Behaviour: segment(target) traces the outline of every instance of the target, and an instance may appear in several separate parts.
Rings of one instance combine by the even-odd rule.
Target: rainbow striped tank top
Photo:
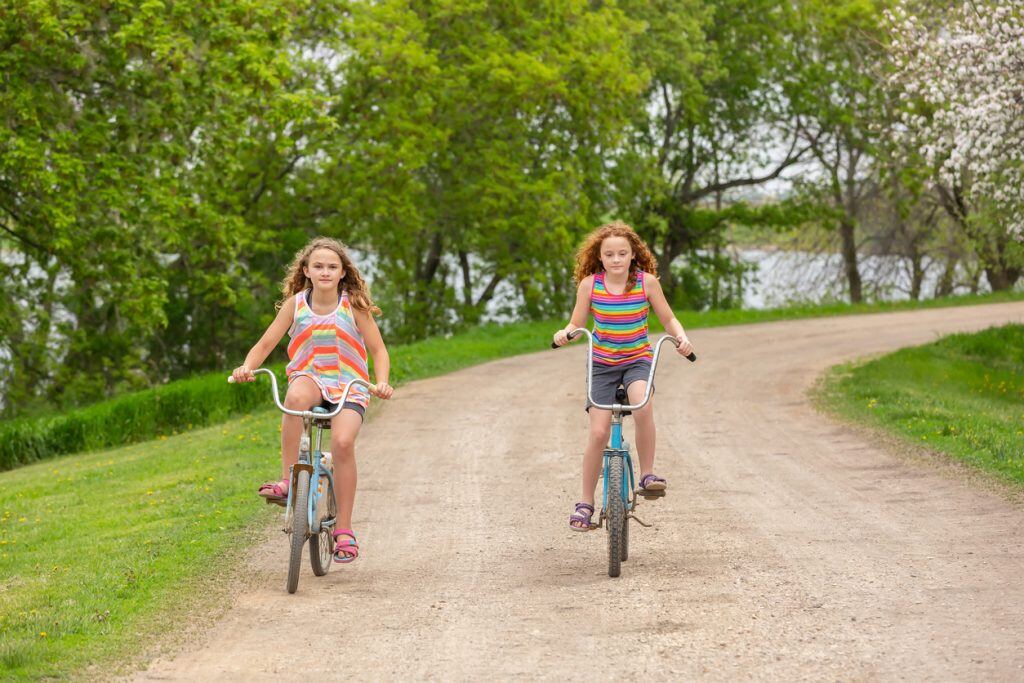
[[[356,325],[351,305],[347,294],[343,293],[335,310],[329,314],[321,315],[314,313],[306,298],[307,291],[294,296],[295,306],[294,320],[289,331],[290,341],[288,347],[289,363],[285,369],[289,383],[299,376],[307,376],[314,380],[320,388],[324,399],[332,403],[340,401],[347,383],[354,378],[368,380],[367,354],[363,338]],[[352,389],[347,400],[366,407],[368,403],[368,396],[364,387],[359,386]]]
[[[605,285],[605,272],[595,274],[591,297],[591,312],[594,318],[593,337],[594,364],[609,366],[621,365],[643,359],[651,359],[653,355],[649,341],[647,319],[649,304],[644,285],[645,272],[636,272],[636,283],[628,292],[618,295],[608,292]]]

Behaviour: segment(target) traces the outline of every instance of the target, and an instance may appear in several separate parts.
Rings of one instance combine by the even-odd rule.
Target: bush
[[[0,471],[7,470],[35,461],[75,452],[129,444],[223,421],[233,415],[243,413],[268,404],[266,385],[260,383],[260,391],[240,389],[226,383],[226,370],[182,380],[56,415],[23,418],[0,423]],[[274,370],[283,381],[283,366]]]

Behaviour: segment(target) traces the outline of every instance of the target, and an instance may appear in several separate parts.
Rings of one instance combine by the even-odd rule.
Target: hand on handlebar
[[[388,400],[393,394],[393,387],[386,382],[378,382],[374,385],[372,385],[371,392],[373,395],[381,399]]]
[[[693,346],[691,342],[685,334],[682,334],[675,337],[677,342],[676,349],[679,354],[685,357],[688,357],[694,354]]]
[[[553,336],[552,347],[560,347],[566,345],[570,340],[569,336],[569,332],[565,328],[558,330]]]
[[[250,382],[255,381],[255,376],[252,370],[244,365],[241,365],[233,370],[231,378],[235,382]]]

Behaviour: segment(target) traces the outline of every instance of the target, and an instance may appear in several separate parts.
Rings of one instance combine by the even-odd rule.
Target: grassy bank
[[[823,386],[820,396],[825,406],[848,418],[887,430],[909,441],[944,453],[1018,485],[1024,486],[1024,325],[1010,325],[973,334],[953,335],[927,345],[905,349],[868,362],[844,365],[834,369]]]
[[[216,427],[113,450],[76,455],[27,466],[0,476],[4,496],[0,514],[0,679],[66,678],[89,665],[100,666],[139,650],[150,636],[178,625],[195,606],[193,596],[206,591],[201,586],[220,567],[237,566],[235,551],[242,549],[254,530],[259,537],[271,513],[252,496],[254,484],[276,472],[279,417],[266,411]]]

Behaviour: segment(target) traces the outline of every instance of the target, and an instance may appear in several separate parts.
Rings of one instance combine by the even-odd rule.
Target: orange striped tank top
[[[324,399],[332,403],[340,401],[347,383],[354,378],[368,380],[367,354],[363,337],[356,325],[352,308],[346,293],[342,293],[336,309],[329,314],[321,315],[314,313],[306,298],[307,291],[294,296],[295,311],[293,323],[289,331],[290,341],[288,347],[289,363],[285,369],[289,383],[299,376],[308,376],[316,382]],[[353,387],[347,400],[366,407],[368,403],[368,396],[364,386]]]

